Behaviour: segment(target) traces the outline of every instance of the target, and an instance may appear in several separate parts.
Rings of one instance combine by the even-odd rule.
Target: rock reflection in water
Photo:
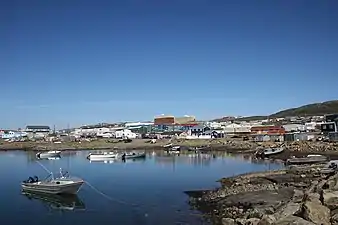
[[[70,211],[79,210],[85,210],[85,205],[83,201],[76,195],[55,195],[41,194],[22,191],[22,194],[28,198],[30,200],[36,200],[41,202],[45,205],[47,205],[50,209],[57,210],[66,210]]]

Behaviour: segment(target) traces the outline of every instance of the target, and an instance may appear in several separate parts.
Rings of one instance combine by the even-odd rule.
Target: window
[[[334,128],[333,124],[330,124],[329,127],[330,130],[333,130]]]

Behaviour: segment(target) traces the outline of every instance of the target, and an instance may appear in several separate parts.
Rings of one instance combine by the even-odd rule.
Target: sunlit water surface
[[[0,186],[1,212],[1,224],[19,224],[28,223],[36,225],[45,224],[53,225],[96,224],[104,223],[111,224],[138,225],[163,224],[208,224],[198,212],[191,210],[187,202],[188,198],[184,191],[190,190],[214,188],[220,186],[216,181],[220,178],[237,174],[255,171],[260,171],[282,167],[280,164],[264,163],[252,163],[250,159],[245,159],[241,156],[233,156],[225,154],[207,155],[200,157],[192,157],[194,155],[166,156],[161,152],[149,153],[145,160],[139,160],[123,162],[90,162],[85,158],[89,151],[65,152],[59,160],[39,160],[40,163],[53,172],[58,172],[60,167],[68,170],[72,175],[80,177],[93,186],[95,190],[86,183],[75,197],[47,197],[39,195],[35,195],[28,197],[22,194],[20,182],[34,175],[44,177],[48,174],[35,159],[35,154],[17,151],[0,153],[0,173],[2,181]]]

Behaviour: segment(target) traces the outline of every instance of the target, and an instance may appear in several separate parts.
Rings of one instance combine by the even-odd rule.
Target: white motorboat
[[[282,147],[279,147],[275,148],[267,148],[263,150],[258,151],[256,152],[256,156],[265,157],[267,157],[273,155],[279,154],[283,152],[284,152],[284,148]]]
[[[100,160],[105,159],[114,159],[118,158],[119,154],[115,152],[106,152],[102,153],[90,153],[87,157],[87,159],[91,160],[102,159]]]
[[[37,158],[40,159],[49,158],[60,157],[61,151],[49,151],[45,152],[38,152],[36,155]]]
[[[51,172],[48,177],[42,180],[40,180],[36,175],[33,179],[33,177],[29,177],[28,180],[23,181],[21,185],[24,192],[34,192],[48,194],[76,194],[79,190],[84,182],[82,179],[74,177],[70,177],[68,173],[69,172],[63,173],[62,169],[60,169],[60,177],[55,178]]]

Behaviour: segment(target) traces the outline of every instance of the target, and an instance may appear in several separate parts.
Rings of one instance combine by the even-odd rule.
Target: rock
[[[329,209],[333,210],[338,208],[338,191],[327,190],[323,190],[323,201],[324,205],[328,207]]]
[[[314,201],[306,201],[303,205],[303,218],[316,224],[329,225],[330,225],[330,210],[325,206],[319,204]]]
[[[297,189],[295,189],[294,192],[293,199],[292,197],[293,202],[300,203],[302,200],[304,195],[304,191]]]
[[[235,220],[235,223],[238,224],[242,225],[246,225],[247,220],[242,218],[239,218]]]
[[[301,204],[299,203],[290,202],[280,209],[274,214],[276,219],[279,220],[286,217],[293,215],[294,215],[300,212],[301,208]]]
[[[258,224],[260,221],[260,219],[256,218],[251,218],[247,220],[246,221],[245,225],[258,225]]]
[[[320,198],[320,194],[316,193],[308,193],[306,200],[309,201],[313,202],[317,204],[321,204]]]
[[[236,225],[236,223],[234,219],[230,218],[222,218],[222,225]]]
[[[271,225],[275,223],[276,219],[273,215],[264,215],[260,221],[259,221],[257,225]]]
[[[307,221],[300,217],[294,216],[290,215],[292,216],[289,216],[275,222],[274,225],[289,225],[293,224],[302,225],[314,225],[316,224],[308,221]]]

